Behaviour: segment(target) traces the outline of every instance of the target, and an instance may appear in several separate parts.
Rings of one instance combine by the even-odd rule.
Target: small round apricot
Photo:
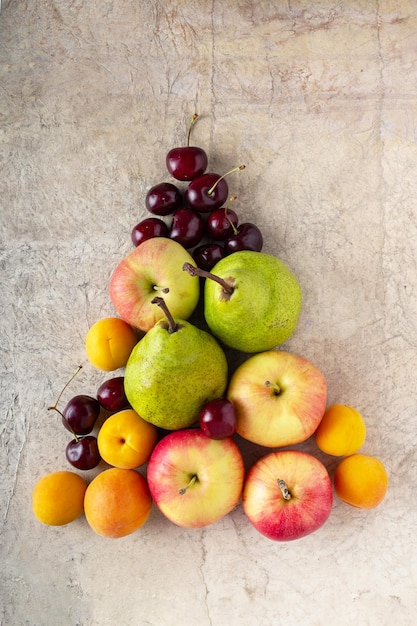
[[[117,538],[131,534],[142,526],[149,517],[152,506],[152,500],[146,480],[141,474],[132,469],[110,468],[97,475],[88,486],[85,495],[84,506],[86,519],[92,529],[98,534],[106,537]]]
[[[148,460],[158,440],[158,430],[154,425],[144,420],[132,409],[128,409],[117,412],[108,417],[101,427],[98,434],[98,446],[100,455],[105,462],[115,467],[130,469],[138,468]]]
[[[69,471],[56,471],[43,476],[36,484],[33,490],[32,497],[32,509],[35,516],[38,520],[47,525],[58,526],[64,525],[73,521],[83,513],[84,509],[84,497],[87,487],[86,482],[76,473]]]
[[[368,509],[373,508],[380,504],[384,498],[386,494],[388,486],[388,476],[384,465],[378,458],[367,455],[357,453],[343,459],[336,468],[334,476],[334,486],[337,496],[346,503],[356,507]]]
[[[97,321],[89,330],[86,336],[85,345],[87,356],[91,364],[98,369],[106,371],[112,371],[125,366],[132,351],[138,340],[135,330],[122,319],[114,317],[109,317]]]
[[[317,429],[315,435],[316,443],[320,450],[328,454],[336,456],[348,456],[357,452],[362,446],[366,437],[366,426],[362,415],[352,407],[340,404],[334,404],[327,408]]]

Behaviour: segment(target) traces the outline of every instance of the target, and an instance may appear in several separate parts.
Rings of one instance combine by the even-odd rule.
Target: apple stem
[[[188,489],[194,485],[198,478],[196,474],[194,474],[191,478],[189,482],[186,486],[186,487],[179,489],[179,495],[184,495],[187,491]]]
[[[219,182],[227,176],[232,173],[238,171],[245,169],[246,165],[241,165],[236,167],[235,167],[230,170],[221,176],[213,185],[208,191],[207,193],[210,197],[214,191]]]
[[[182,269],[187,272],[192,276],[198,276],[203,278],[207,278],[213,280],[222,286],[224,292],[230,296],[234,291],[234,287],[229,283],[223,279],[207,271],[200,268],[196,267],[189,263],[184,263]]]
[[[268,380],[263,384],[267,387],[269,387],[272,389],[273,393],[273,395],[277,396],[280,395],[281,391],[281,389],[277,383],[272,383],[272,382]]]
[[[191,119],[189,126],[187,138],[187,147],[191,146],[190,145],[190,139],[192,127],[194,126],[194,124],[198,117],[198,114],[196,113],[195,112]]]
[[[156,291],[161,291],[163,293],[169,293],[169,288],[167,287],[161,287],[157,285],[153,285],[153,290]]]
[[[151,302],[153,304],[157,304],[163,311],[167,319],[168,323],[168,332],[171,334],[178,330],[178,326],[175,321],[170,312],[163,298],[158,296],[153,298]]]
[[[280,479],[278,479],[277,482],[279,487],[281,491],[282,496],[285,500],[289,500],[291,499],[291,495],[286,484],[284,480]]]

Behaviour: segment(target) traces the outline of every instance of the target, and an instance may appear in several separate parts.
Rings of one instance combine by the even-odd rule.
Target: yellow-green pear
[[[302,296],[298,280],[291,270],[277,257],[265,253],[245,250],[233,253],[223,258],[208,273],[186,262],[182,268],[191,275],[205,277],[204,294],[204,313],[207,324],[212,333],[226,346],[247,353],[255,353],[269,350],[285,342],[295,330],[301,308]]]
[[[226,357],[221,347],[213,336],[184,320],[174,320],[162,298],[156,297],[152,301],[163,309],[166,318],[157,322],[135,346],[126,364],[124,381],[126,397],[134,410],[145,420],[166,430],[176,430],[188,427],[197,421],[201,408],[209,401],[222,396],[227,386],[228,368]]]

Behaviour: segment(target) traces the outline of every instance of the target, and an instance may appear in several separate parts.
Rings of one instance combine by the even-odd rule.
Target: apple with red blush
[[[333,501],[332,483],[327,470],[322,462],[310,454],[296,450],[282,450],[269,453],[259,459],[250,469],[246,477],[242,497],[242,503],[244,512],[255,529],[269,539],[282,542],[299,539],[316,531],[324,525],[330,515]]]

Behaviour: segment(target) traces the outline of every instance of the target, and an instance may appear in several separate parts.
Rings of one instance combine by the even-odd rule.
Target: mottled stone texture
[[[416,510],[416,342],[417,54],[417,7],[414,0],[292,0],[275,2],[259,0],[123,0],[5,0],[0,15],[0,118],[1,290],[0,294],[1,406],[1,624],[5,626],[211,626],[412,625],[417,607]],[[197,531],[180,530],[154,510],[144,528],[126,539],[106,540],[94,535],[82,518],[66,528],[47,528],[36,522],[31,513],[31,491],[36,480],[49,470],[68,469],[63,452],[69,436],[48,408],[79,362],[86,365],[65,396],[92,392],[107,377],[87,364],[83,340],[91,323],[114,312],[108,297],[108,279],[119,260],[131,249],[130,230],[145,215],[144,198],[148,187],[169,177],[165,169],[166,150],[184,142],[187,124],[195,110],[201,115],[192,137],[209,152],[209,170],[222,172],[243,162],[248,167],[229,181],[241,221],[254,221],[264,231],[265,251],[278,255],[297,273],[305,296],[299,327],[284,348],[304,355],[320,367],[328,380],[329,402],[350,403],[363,413],[369,430],[363,451],[381,457],[390,473],[390,488],[384,504],[372,511],[355,510],[336,500],[329,522],[319,532],[292,544],[276,544],[261,537],[248,523],[240,506],[216,525]],[[249,462],[262,453],[248,445],[245,451]],[[313,441],[301,447],[317,454]],[[325,458],[331,472],[337,460]]]

